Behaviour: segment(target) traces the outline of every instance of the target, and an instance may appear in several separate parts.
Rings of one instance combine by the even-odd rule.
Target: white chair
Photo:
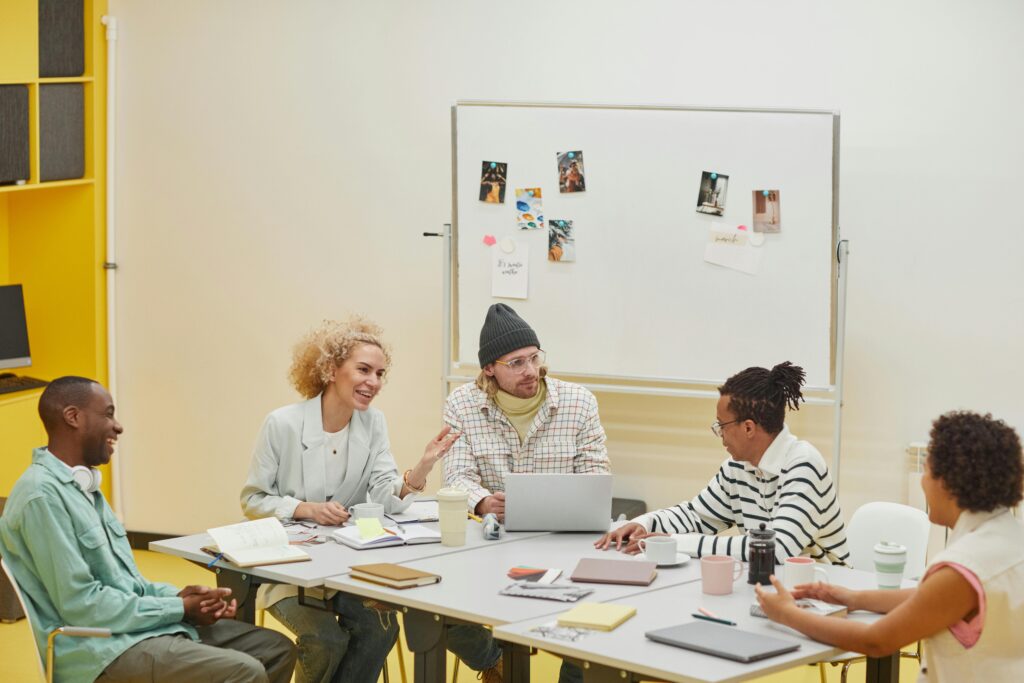
[[[904,574],[905,578],[919,579],[926,569],[926,555],[931,526],[926,513],[919,509],[891,502],[872,502],[864,505],[856,510],[847,526],[847,543],[850,555],[848,562],[852,568],[864,571],[874,571],[874,546],[882,540],[903,544],[907,549],[907,558]],[[825,662],[818,662],[821,683],[826,681],[825,664],[836,666],[842,664],[841,682],[846,683],[849,669],[852,664],[866,658],[850,653]],[[920,660],[920,641],[913,652],[901,652],[900,656]]]
[[[10,581],[25,614],[31,634],[32,641],[36,655],[36,660],[39,665],[40,679],[50,683],[54,680],[53,652],[55,639],[59,635],[74,637],[111,637],[111,630],[106,628],[64,626],[57,628],[50,632],[47,641],[47,649],[45,655],[45,666],[42,654],[38,649],[38,645],[34,633],[31,614],[20,587],[5,561],[0,557],[0,565]]]

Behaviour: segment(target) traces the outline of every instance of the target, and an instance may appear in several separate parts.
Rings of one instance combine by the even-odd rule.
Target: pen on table
[[[214,556],[214,557],[206,566],[207,569],[211,569],[217,562],[223,558],[224,554],[225,553],[221,552]]]
[[[713,622],[731,626],[737,626],[736,622],[695,612],[691,616],[695,618],[711,622]]]
[[[482,523],[482,521],[483,521],[481,517],[476,515],[471,512],[467,511],[467,517],[472,520],[478,522]]]

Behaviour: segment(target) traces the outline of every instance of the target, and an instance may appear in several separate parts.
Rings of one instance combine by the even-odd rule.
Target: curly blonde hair
[[[385,369],[390,369],[391,363],[390,349],[382,340],[383,331],[380,326],[360,316],[355,315],[341,321],[326,320],[303,336],[294,346],[292,361],[288,376],[292,386],[304,397],[309,399],[321,394],[330,381],[331,372],[349,358],[355,348],[361,344],[371,344],[381,349],[385,359]]]

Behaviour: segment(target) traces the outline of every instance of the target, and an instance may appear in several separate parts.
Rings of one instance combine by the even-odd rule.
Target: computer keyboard
[[[46,386],[49,382],[26,376],[9,375],[11,376],[0,376],[0,394],[27,390]]]

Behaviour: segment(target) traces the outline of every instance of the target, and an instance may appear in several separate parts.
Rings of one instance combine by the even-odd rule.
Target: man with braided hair
[[[814,446],[793,436],[784,422],[786,408],[798,410],[805,371],[787,361],[770,369],[751,367],[729,378],[721,388],[712,430],[720,438],[731,458],[724,461],[715,476],[695,498],[672,507],[648,513],[601,537],[594,545],[602,549],[613,547],[631,554],[639,553],[638,540],[651,535],[673,535],[680,551],[696,557],[720,553],[748,561],[746,531],[763,523],[776,532],[776,558],[779,563],[792,556],[807,556],[824,563],[844,564],[848,557],[845,531],[837,494],[824,459]],[[718,536],[734,526],[742,533],[738,536]]]

